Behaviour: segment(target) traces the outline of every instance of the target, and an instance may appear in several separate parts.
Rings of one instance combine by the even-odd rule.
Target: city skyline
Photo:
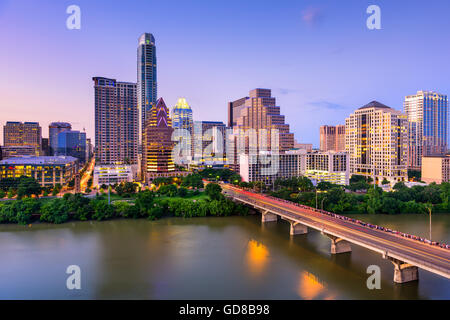
[[[447,94],[448,90],[444,75],[448,73],[444,58],[450,53],[448,44],[440,43],[431,60],[425,47],[410,51],[406,59],[402,53],[408,44],[425,34],[430,42],[440,38],[448,28],[441,18],[449,5],[435,3],[425,7],[412,3],[406,11],[402,5],[379,1],[383,15],[382,30],[369,31],[365,26],[367,3],[354,1],[344,8],[327,0],[318,6],[312,1],[288,4],[286,8],[275,7],[275,3],[254,10],[252,0],[243,4],[233,2],[228,6],[218,4],[201,9],[201,2],[180,5],[175,8],[165,4],[151,4],[153,10],[162,13],[150,22],[141,22],[140,18],[146,10],[138,10],[139,6],[151,6],[140,2],[129,4],[113,4],[105,11],[100,0],[95,3],[79,1],[83,14],[83,29],[74,31],[65,29],[65,4],[56,4],[44,1],[38,5],[27,1],[0,1],[0,27],[15,21],[17,29],[13,37],[5,31],[0,31],[0,41],[12,49],[0,53],[0,66],[7,76],[0,79],[2,102],[2,126],[7,121],[37,121],[46,129],[51,121],[70,121],[76,131],[86,127],[87,137],[94,137],[94,100],[91,88],[91,77],[99,75],[136,83],[136,43],[141,33],[150,32],[156,37],[158,48],[158,96],[164,96],[169,105],[174,105],[179,96],[185,96],[192,106],[196,120],[227,121],[227,103],[245,95],[249,89],[259,87],[272,89],[298,141],[319,146],[318,127],[323,124],[335,125],[341,123],[354,110],[367,101],[378,100],[401,112],[404,97],[420,90],[431,90]],[[198,29],[199,23],[190,19],[184,20],[183,30],[170,25],[170,20],[164,20],[168,13],[174,18],[187,13],[193,17],[200,15],[211,23],[211,30]],[[235,25],[228,25],[220,13],[231,13],[236,11],[238,15]],[[257,18],[284,18],[275,26],[259,23]],[[228,48],[227,33],[233,34],[233,45],[241,46],[237,53]],[[49,37],[36,43],[31,35],[44,30]],[[265,41],[271,41],[278,50],[257,50]],[[412,67],[415,61],[421,61],[425,71],[417,75]],[[246,23],[237,19],[253,9],[255,18],[246,18]],[[23,46],[34,45],[33,60],[29,56]],[[118,32],[111,36],[101,24],[107,20],[107,28]],[[29,93],[22,99],[17,98],[24,89]],[[16,43],[17,36],[28,40],[21,43]],[[413,23],[419,15],[424,24]],[[47,69],[45,73],[36,71],[43,66]],[[31,12],[43,19],[30,18]],[[124,29],[121,22],[124,18],[128,21]],[[309,117],[298,117],[300,111]],[[197,81],[188,81],[194,74]],[[33,10],[22,10],[25,5]],[[57,80],[66,76],[66,82]],[[273,65],[267,67],[269,60]]]

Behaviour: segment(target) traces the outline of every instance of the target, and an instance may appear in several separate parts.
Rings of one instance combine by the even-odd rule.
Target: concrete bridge
[[[224,195],[258,210],[262,213],[262,223],[276,222],[279,218],[286,220],[291,224],[290,235],[305,234],[311,228],[319,231],[331,240],[331,254],[338,254],[351,252],[351,244],[363,247],[381,254],[383,258],[391,261],[394,266],[394,282],[401,283],[418,280],[418,268],[423,269],[450,279],[450,250],[425,243],[381,230],[369,228],[353,222],[319,212],[311,208],[299,207],[292,203],[270,197],[260,194],[246,191],[228,184],[221,184]]]

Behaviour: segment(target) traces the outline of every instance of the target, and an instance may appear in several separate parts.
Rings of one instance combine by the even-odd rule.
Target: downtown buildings
[[[58,141],[57,150],[55,155],[62,156],[70,156],[79,159],[80,163],[83,164],[87,161],[87,154],[86,147],[87,149],[86,140],[86,133],[78,131],[66,130],[58,134]]]
[[[422,165],[422,157],[435,156],[445,156],[448,146],[448,102],[447,95],[440,94],[432,91],[419,91],[414,95],[405,96],[404,109],[408,119],[408,168],[416,170],[420,170]]]
[[[194,128],[193,113],[191,108],[187,102],[185,98],[179,98],[176,104],[172,109],[171,113],[172,119],[172,126],[174,130],[175,138],[178,143],[180,147],[177,163],[178,162],[181,164],[187,164],[192,161],[193,155],[193,140]]]
[[[407,147],[408,143],[407,126],[407,119],[406,115],[376,101],[373,101],[368,104],[358,109],[347,118],[345,127],[346,137],[346,150],[349,156],[349,169],[351,175],[362,175],[374,179],[375,183],[379,184],[385,179],[393,183],[407,180]]]
[[[140,114],[140,134],[142,135],[145,129],[145,125],[152,108],[156,105],[157,97],[157,64],[155,38],[151,33],[144,33],[139,38],[137,52],[137,103]],[[139,141],[141,141],[141,137],[139,137]]]
[[[341,125],[333,126],[324,125],[320,127],[320,150],[325,152],[328,151],[333,151],[340,152],[345,151],[345,125]]]
[[[38,122],[18,122],[8,121],[4,126],[3,136],[4,142],[2,150],[3,155],[3,159],[12,157],[29,156],[37,156],[41,155],[42,135],[42,130]]]
[[[64,122],[52,122],[49,126],[49,143],[48,141],[49,147],[49,155],[55,155],[57,151],[58,147],[58,134],[64,131],[68,130],[72,130],[72,127],[70,123]]]
[[[127,82],[119,82],[114,79],[110,79],[102,77],[94,77],[95,101],[95,142],[97,163],[102,164],[138,164],[138,113],[136,89],[136,84]]]
[[[156,177],[170,175],[170,173],[175,171],[175,166],[172,152],[174,144],[172,140],[172,134],[174,129],[172,127],[172,121],[169,116],[169,110],[164,102],[163,98],[159,98],[155,106],[151,108],[146,121],[143,140],[143,170],[145,181],[153,180]]]

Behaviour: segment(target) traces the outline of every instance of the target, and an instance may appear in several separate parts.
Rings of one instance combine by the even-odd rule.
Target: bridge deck
[[[293,204],[278,200],[259,194],[250,192],[224,184],[222,186],[225,194],[241,202],[246,203],[256,208],[270,212],[282,217],[302,224],[327,234],[335,236],[357,245],[361,246],[380,253],[384,256],[393,258],[443,276],[450,279],[450,250],[431,245],[380,230],[368,228],[350,221],[343,220],[318,212],[298,207]]]

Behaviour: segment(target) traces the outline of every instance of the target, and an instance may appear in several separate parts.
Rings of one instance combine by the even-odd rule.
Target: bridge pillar
[[[308,233],[307,226],[301,224],[297,222],[291,221],[290,222],[290,235],[297,235],[306,234]]]
[[[279,217],[275,214],[271,213],[267,211],[262,211],[262,221],[263,223],[270,222],[277,222],[278,218]]]
[[[327,234],[326,234],[331,240],[331,254],[338,254],[342,253],[351,252],[351,246],[349,242],[338,237]]]
[[[403,262],[393,258],[388,257],[388,258],[394,265],[394,282],[399,284],[413,281],[417,281],[419,278],[418,267]]]

